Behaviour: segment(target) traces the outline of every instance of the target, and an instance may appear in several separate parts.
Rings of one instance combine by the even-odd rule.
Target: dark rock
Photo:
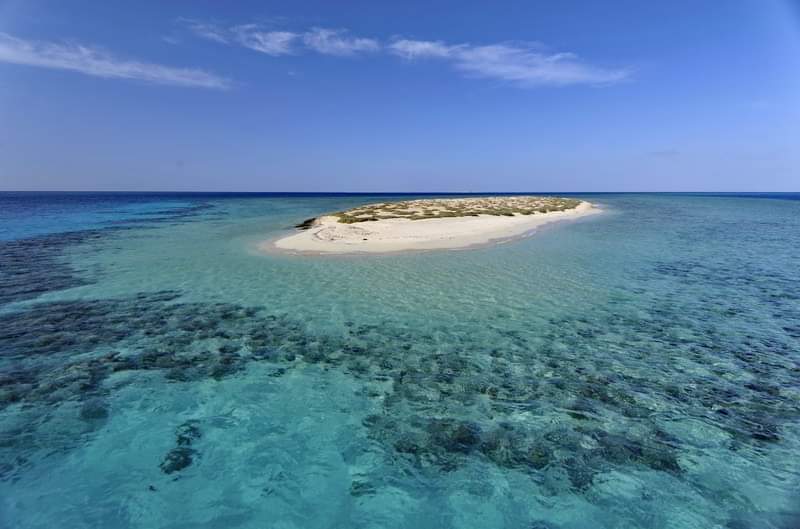
[[[463,421],[458,421],[451,419],[435,419],[430,422],[428,426],[428,431],[432,443],[448,452],[468,453],[478,446],[481,440],[480,435],[481,431],[478,425],[474,423]]]
[[[99,420],[107,418],[108,414],[108,409],[104,401],[98,398],[94,398],[83,403],[80,412],[80,418],[86,420]]]
[[[305,230],[311,228],[314,224],[316,220],[316,218],[309,218],[295,225],[294,227],[298,229]]]
[[[532,468],[536,470],[542,470],[550,464],[552,456],[551,452],[546,447],[539,445],[534,445],[525,455],[524,461]]]
[[[423,451],[423,444],[422,440],[415,436],[409,435],[405,435],[396,441],[394,445],[395,450],[401,453],[415,455],[420,455]]]
[[[351,496],[356,497],[374,494],[376,491],[375,487],[371,484],[367,482],[359,481],[354,481],[351,483],[350,494]]]
[[[586,491],[592,484],[595,473],[586,463],[581,457],[571,457],[564,460],[563,464],[572,486],[579,491]]]
[[[180,425],[176,431],[176,443],[180,446],[189,446],[196,440],[200,439],[202,436],[198,421],[194,420],[190,420]]]
[[[161,464],[159,466],[162,472],[166,474],[171,474],[182,470],[192,465],[196,450],[185,447],[176,447],[168,452]]]

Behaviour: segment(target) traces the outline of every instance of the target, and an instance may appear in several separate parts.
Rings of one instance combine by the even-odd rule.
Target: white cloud
[[[185,24],[188,29],[197,36],[202,38],[220,43],[228,43],[229,39],[226,30],[219,27],[213,24],[201,22],[193,19],[183,18],[179,18],[178,22]]]
[[[303,32],[279,31],[264,31],[254,24],[236,26],[229,29],[221,29],[217,26],[188,19],[181,19],[196,35],[223,43],[237,43],[245,47],[273,56],[288,55],[305,49],[332,56],[349,56],[369,52],[377,52],[384,48],[389,53],[408,60],[430,59],[444,61],[465,76],[501,80],[523,87],[581,85],[603,85],[617,83],[630,77],[630,71],[626,69],[601,67],[588,63],[572,53],[551,53],[540,45],[529,43],[507,42],[487,45],[449,44],[439,40],[394,39],[384,46],[376,39],[351,36],[345,29],[330,29],[315,27]]]
[[[102,51],[77,44],[61,44],[20,39],[4,33],[0,33],[0,62],[42,67],[47,68],[74,71],[97,77],[127,79],[133,79],[156,84],[223,89],[230,87],[229,80],[198,69],[179,68],[150,63],[122,60]]]
[[[629,72],[621,69],[608,69],[590,65],[580,60],[576,55],[569,53],[557,53],[549,54],[534,46],[514,44],[499,44],[479,46],[465,45],[450,46],[438,41],[423,41],[402,39],[394,42],[389,46],[391,52],[408,59],[427,58],[445,59],[451,62],[455,68],[470,76],[498,79],[526,86],[589,84],[610,84],[624,80],[629,76]]]
[[[351,37],[347,36],[345,30],[338,30],[319,28],[313,28],[303,35],[303,41],[308,48],[323,54],[341,56],[349,56],[357,53],[379,51],[380,45],[376,40],[368,38]]]
[[[238,42],[243,46],[269,55],[276,56],[289,54],[293,53],[293,44],[299,35],[295,33],[286,31],[271,31],[267,32],[259,30],[258,26],[250,24],[231,28]]]
[[[245,24],[227,28],[186,18],[180,18],[179,22],[183,24],[198,37],[226,44],[236,43],[250,49],[274,56],[294,54],[297,50],[296,45],[298,41],[302,41],[301,46],[321,54],[339,56],[351,56],[359,53],[379,51],[380,43],[375,39],[349,36],[345,29],[329,29],[315,27],[301,33],[289,31],[266,31],[256,24]]]
[[[525,48],[500,44],[466,48],[458,52],[455,66],[462,71],[482,77],[495,78],[519,83],[525,85],[605,84],[621,81],[629,75],[626,71],[600,68],[582,62],[574,54],[568,53],[545,54]]]
[[[394,54],[410,60],[418,58],[445,58],[451,56],[461,46],[448,46],[440,41],[423,41],[402,39],[395,41],[388,46],[390,52]]]

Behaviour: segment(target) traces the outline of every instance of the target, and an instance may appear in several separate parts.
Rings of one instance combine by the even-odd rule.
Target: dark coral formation
[[[99,240],[102,236],[96,229],[62,234],[50,235],[7,241],[0,241],[0,305],[12,302],[35,298],[43,293],[70,288],[84,284],[84,280],[78,277],[73,269],[62,261],[62,254],[65,248],[76,244]]]
[[[737,338],[718,334],[700,318],[679,316],[668,304],[654,307],[651,318],[635,318],[609,312],[575,321],[553,320],[534,338],[498,323],[488,329],[502,346],[477,351],[468,330],[475,322],[464,322],[463,326],[424,331],[393,325],[348,325],[341,335],[316,335],[290,316],[270,314],[263,308],[181,302],[179,293],[168,291],[117,299],[43,303],[0,317],[0,356],[18,358],[15,371],[4,373],[0,385],[3,405],[45,406],[68,400],[82,401],[81,418],[88,421],[102,420],[109,412],[103,403],[104,381],[113,373],[125,371],[158,371],[175,383],[235,376],[250,362],[274,362],[276,377],[302,362],[322,364],[344,370],[365,383],[365,398],[381,398],[385,412],[369,417],[365,424],[372,437],[384,443],[401,460],[421,468],[453,470],[475,457],[536,476],[544,472],[558,472],[577,492],[589,489],[598,473],[621,467],[638,467],[681,476],[681,442],[660,427],[647,400],[638,395],[655,394],[682,416],[703,417],[731,435],[731,449],[742,443],[778,442],[782,425],[800,417],[796,402],[781,398],[782,387],[800,382],[800,370],[787,356],[795,339],[790,334],[767,341],[752,339],[745,348]],[[704,364],[709,356],[722,354],[737,361],[728,368],[717,366],[721,378],[693,377],[682,370],[678,377],[648,368],[654,342],[664,344],[658,349],[660,369],[670,369],[672,355],[677,360]],[[166,474],[188,467],[198,455],[191,443],[200,435],[193,424],[179,428],[176,444],[160,466]],[[619,336],[625,336],[626,369],[613,369],[608,351],[619,346]],[[517,413],[560,415],[563,419],[550,425],[512,419]],[[686,333],[688,324],[695,338],[675,339],[677,327]],[[754,376],[739,384],[740,371]]]
[[[175,383],[237,376],[251,361],[274,364],[273,376],[280,376],[303,362],[343,370],[363,382],[363,397],[377,400],[383,410],[364,420],[370,436],[382,443],[397,464],[436,472],[457,470],[473,457],[566,487],[588,493],[600,473],[616,469],[657,471],[683,478],[685,445],[658,419],[665,416],[690,417],[713,425],[728,436],[731,451],[780,443],[783,429],[800,418],[797,400],[785,398],[786,390],[800,386],[800,372],[796,352],[800,350],[797,278],[741,266],[722,267],[699,261],[656,262],[646,277],[621,287],[602,309],[571,318],[554,317],[529,332],[520,332],[519,323],[489,318],[440,327],[413,328],[391,321],[368,324],[353,321],[337,334],[315,334],[295,316],[227,303],[187,303],[177,291],[145,293],[125,298],[65,301],[34,304],[0,316],[0,356],[5,367],[0,375],[0,409],[13,405],[39,411],[43,422],[51,405],[72,401],[79,403],[78,417],[89,428],[109,416],[107,380],[116,373],[156,372]],[[78,281],[60,266],[54,249],[49,265],[4,285],[3,299],[26,299],[37,294],[31,284],[42,281],[47,290],[68,286]],[[182,423],[175,434],[175,444],[159,465],[165,474],[179,473],[197,461],[200,423]],[[732,332],[720,323],[755,317],[726,295],[732,288],[770,308],[776,323],[768,332]],[[673,285],[712,284],[720,294],[686,303],[683,298],[642,287],[663,281]],[[17,457],[1,457],[0,479],[11,479],[27,462]],[[30,441],[31,433],[23,428],[3,438],[0,453]],[[370,494],[375,487],[367,481],[357,481],[350,490],[354,496]],[[648,312],[626,306],[629,298],[650,299]],[[479,347],[473,337],[476,327],[492,338]],[[657,399],[662,409],[655,410],[648,395]]]
[[[116,371],[163,370],[167,379],[179,381],[226,377],[242,369],[244,360],[269,358],[275,360],[281,356],[276,348],[297,334],[297,326],[284,318],[259,314],[259,310],[227,304],[193,304],[176,302],[179,296],[176,292],[166,291],[120,299],[57,302],[33,305],[27,310],[0,315],[0,357],[17,360],[14,369],[0,377],[0,406],[18,401],[55,402],[99,391],[103,380]],[[114,346],[125,346],[128,352],[113,351]]]
[[[176,430],[176,446],[168,452],[159,467],[163,473],[168,474],[181,471],[192,465],[195,460],[198,456],[197,450],[192,447],[193,443],[202,437],[202,433],[199,427],[198,421],[191,420],[181,424]]]
[[[32,299],[44,293],[66,289],[86,284],[87,280],[79,275],[81,271],[73,269],[63,258],[64,251],[71,247],[82,244],[96,243],[117,232],[125,230],[151,228],[164,223],[171,224],[190,221],[212,208],[207,204],[196,204],[190,206],[156,212],[145,218],[121,221],[102,228],[66,232],[5,241],[0,241],[0,306],[11,302]]]

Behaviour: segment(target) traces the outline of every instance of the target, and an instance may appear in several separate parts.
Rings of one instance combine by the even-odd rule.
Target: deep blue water
[[[401,195],[4,193],[0,195],[0,527],[272,527],[783,528],[800,525],[800,194],[578,194],[603,206],[604,214],[546,228],[532,238],[474,250],[343,257],[304,257],[259,253],[257,243],[289,231],[296,222],[325,212]]]
[[[142,220],[152,220],[174,209],[184,208],[188,205],[217,200],[254,200],[265,199],[375,197],[383,198],[418,196],[484,196],[488,194],[441,194],[419,193],[415,194],[387,193],[216,193],[209,192],[187,193],[139,193],[97,192],[93,193],[63,192],[0,192],[0,241],[75,230],[101,228],[115,223]],[[712,198],[755,198],[785,200],[800,200],[800,193],[664,193],[659,196],[707,197]],[[593,197],[643,195],[636,193],[625,194],[603,193],[535,193],[541,195],[555,195]],[[521,193],[492,193],[496,195],[525,194]]]

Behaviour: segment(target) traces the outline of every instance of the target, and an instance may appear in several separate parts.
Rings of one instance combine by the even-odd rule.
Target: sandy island
[[[504,197],[411,200],[400,202],[372,204],[307,220],[297,226],[299,232],[275,241],[261,243],[261,250],[276,248],[285,251],[307,253],[381,253],[411,250],[454,249],[485,244],[494,241],[501,241],[525,235],[545,224],[578,218],[601,211],[589,202],[552,197],[514,196]]]

